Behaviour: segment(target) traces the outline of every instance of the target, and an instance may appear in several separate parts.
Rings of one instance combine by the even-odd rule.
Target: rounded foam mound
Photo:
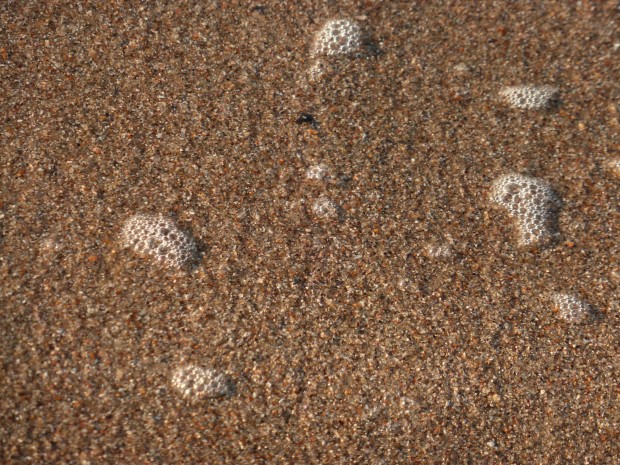
[[[180,394],[187,398],[216,397],[227,396],[230,392],[230,384],[225,376],[212,369],[204,368],[194,365],[186,365],[176,369],[172,376],[171,384]]]
[[[306,179],[313,180],[323,180],[329,177],[330,171],[328,166],[324,164],[319,164],[311,166],[307,169],[306,174]]]
[[[312,205],[312,210],[315,215],[319,217],[328,218],[334,218],[338,216],[338,206],[332,201],[326,197],[320,197],[316,199]]]
[[[197,250],[193,238],[178,228],[173,220],[162,215],[136,214],[126,221],[122,230],[122,238],[125,246],[132,248],[136,253],[149,256],[170,267],[181,268],[191,265],[196,260]]]
[[[526,109],[538,109],[550,106],[557,98],[558,92],[558,88],[548,85],[535,86],[531,85],[516,86],[506,87],[501,90],[499,94],[508,104],[515,108]]]
[[[427,244],[424,249],[425,254],[429,257],[435,259],[446,259],[452,257],[454,253],[452,248],[449,244],[445,243],[435,243],[431,244]]]
[[[575,295],[563,293],[556,293],[551,296],[559,312],[560,317],[569,322],[577,322],[582,321],[589,316],[593,314],[593,310],[592,306],[582,300]]]
[[[513,173],[498,178],[493,185],[491,195],[492,201],[508,210],[509,214],[517,220],[520,233],[520,243],[525,246],[542,244],[551,240],[557,235],[556,227],[557,219],[557,213],[561,205],[561,201],[548,183],[540,179],[519,174]]]
[[[346,19],[329,20],[319,32],[316,37],[313,49],[313,55],[344,55],[349,54],[357,50],[362,45],[362,31],[360,27],[356,22]]]

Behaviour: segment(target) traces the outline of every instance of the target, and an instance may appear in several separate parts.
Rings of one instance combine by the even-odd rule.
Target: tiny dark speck
[[[318,124],[313,115],[306,113],[302,113],[296,120],[297,125],[298,124],[311,124],[313,128],[317,128]]]

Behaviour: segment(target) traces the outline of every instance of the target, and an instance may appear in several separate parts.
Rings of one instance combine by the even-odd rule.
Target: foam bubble
[[[307,169],[306,174],[306,179],[317,180],[323,180],[329,176],[329,168],[324,164],[317,164],[319,165],[314,165]]]
[[[513,173],[498,178],[493,185],[491,195],[492,201],[508,210],[509,214],[517,220],[520,233],[520,243],[525,246],[542,244],[548,242],[557,236],[557,214],[562,202],[548,183],[540,179],[519,174]]]
[[[190,364],[177,368],[172,375],[171,384],[180,394],[187,398],[218,397],[229,395],[231,392],[231,384],[225,376],[210,368],[205,368]]]
[[[338,208],[336,204],[331,200],[326,197],[321,197],[316,199],[312,206],[312,210],[315,215],[320,217],[329,218],[334,218],[338,216]]]
[[[427,244],[424,250],[426,255],[431,258],[438,259],[445,259],[449,258],[453,256],[453,249],[449,244],[445,243],[438,244],[432,243],[434,244]]]
[[[514,108],[527,109],[538,109],[548,107],[557,99],[558,93],[558,88],[548,85],[535,86],[531,85],[522,85],[518,86],[505,87],[498,93],[504,100]]]
[[[582,321],[594,313],[593,308],[591,305],[585,302],[575,295],[564,293],[556,293],[552,295],[552,299],[559,313],[560,317],[569,322],[578,322]]]
[[[185,267],[193,263],[197,257],[197,251],[195,243],[192,237],[180,230],[172,220],[162,215],[136,214],[126,221],[122,230],[122,238],[125,246],[132,248],[136,253],[150,256],[160,262],[170,267],[179,268]]]
[[[347,19],[329,20],[319,32],[316,37],[313,48],[313,55],[344,55],[353,53],[362,45],[362,32],[360,26],[354,21]]]

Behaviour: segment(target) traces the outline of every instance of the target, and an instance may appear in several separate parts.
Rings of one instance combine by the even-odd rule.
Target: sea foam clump
[[[560,317],[569,322],[579,322],[594,314],[593,307],[576,296],[571,294],[561,293],[556,293],[552,295],[552,299],[559,312]]]
[[[520,232],[520,244],[527,246],[543,244],[553,239],[557,234],[557,214],[561,205],[561,201],[548,183],[540,179],[519,174],[513,173],[498,178],[493,185],[491,195],[492,201],[508,210],[509,214],[517,220]]]
[[[330,172],[329,167],[323,164],[317,164],[319,165],[314,165],[308,168],[306,172],[306,178],[310,180],[323,180],[329,177]]]
[[[427,244],[424,250],[426,255],[431,258],[436,259],[445,259],[449,258],[453,256],[453,251],[451,246],[445,242],[441,244]]]
[[[548,85],[535,86],[531,85],[523,85],[519,86],[504,87],[499,94],[504,100],[514,108],[527,109],[539,109],[549,107],[557,99],[558,93],[558,88]]]
[[[338,19],[328,21],[319,32],[316,37],[313,48],[313,55],[346,55],[354,52],[362,45],[362,31],[360,26],[354,21],[347,19]]]
[[[231,389],[229,381],[225,376],[210,368],[204,368],[194,365],[186,365],[175,370],[172,376],[171,384],[180,394],[187,398],[218,397],[225,396],[231,393]]]
[[[328,218],[334,218],[338,216],[339,209],[337,205],[331,200],[325,197],[321,197],[316,199],[312,206],[312,210],[315,215],[319,217]]]
[[[197,248],[192,237],[179,229],[172,219],[160,215],[136,214],[126,221],[122,230],[122,238],[126,247],[130,247],[139,254],[148,255],[169,267],[181,268],[190,266],[197,259]]]

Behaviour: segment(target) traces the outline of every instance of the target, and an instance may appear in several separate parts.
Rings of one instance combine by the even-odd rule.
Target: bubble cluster
[[[306,178],[312,180],[323,180],[329,176],[329,168],[324,164],[317,164],[319,165],[314,165],[308,168],[306,172]]]
[[[552,299],[559,312],[560,317],[569,322],[577,322],[582,321],[587,317],[593,314],[593,307],[576,296],[571,294],[561,293],[556,293],[552,295]]]
[[[445,243],[441,244],[427,244],[424,250],[426,255],[431,258],[438,259],[445,259],[449,258],[453,256],[453,252],[452,247],[448,244]]]
[[[561,201],[548,183],[540,179],[513,173],[498,178],[493,184],[491,198],[493,202],[507,209],[510,215],[517,219],[520,232],[520,243],[525,246],[542,244],[549,241],[556,236],[557,214],[561,205]]]
[[[226,396],[231,393],[231,385],[226,377],[212,369],[204,368],[194,365],[186,365],[175,370],[172,376],[171,384],[182,395],[187,398],[216,397]]]
[[[64,245],[64,241],[56,237],[47,236],[42,239],[40,243],[40,250],[42,254],[52,254],[58,252],[62,250]]]
[[[320,197],[316,199],[312,206],[312,210],[315,215],[320,217],[329,218],[335,218],[338,214],[338,208],[336,204],[328,198],[324,197]]]
[[[362,42],[362,32],[360,27],[356,22],[347,19],[329,20],[319,32],[316,37],[313,49],[313,55],[340,55],[349,54],[357,50],[360,46]]]
[[[126,221],[122,230],[122,238],[126,247],[130,247],[139,254],[151,256],[167,266],[178,268],[190,266],[196,260],[197,254],[196,246],[192,237],[180,230],[172,220],[162,215],[136,214]]]
[[[465,63],[461,62],[456,65],[451,69],[458,74],[463,74],[467,73],[471,70],[470,66]]]
[[[501,90],[499,94],[502,98],[514,108],[527,109],[538,109],[550,106],[557,98],[558,92],[558,88],[547,85],[535,86],[527,85],[506,87]]]

